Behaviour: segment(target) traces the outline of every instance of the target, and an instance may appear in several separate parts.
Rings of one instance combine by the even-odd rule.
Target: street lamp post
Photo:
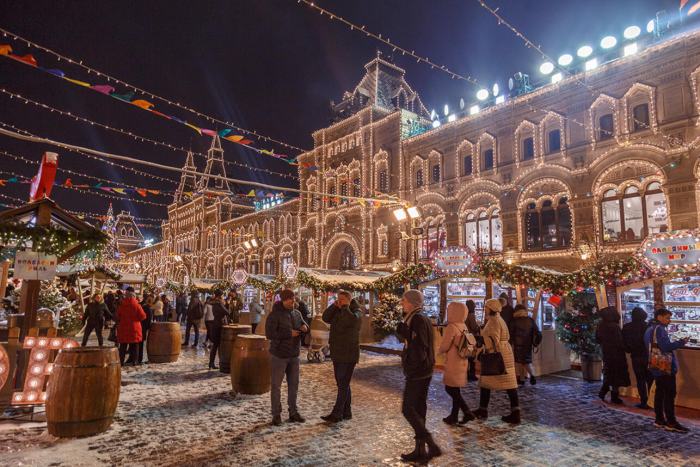
[[[411,235],[405,232],[400,232],[400,238],[407,240],[414,240],[414,264],[418,265],[418,240],[422,234],[422,228],[416,226],[416,224],[422,216],[422,209],[416,206],[412,206],[407,208],[401,208],[393,211],[394,214],[399,223],[410,218]]]

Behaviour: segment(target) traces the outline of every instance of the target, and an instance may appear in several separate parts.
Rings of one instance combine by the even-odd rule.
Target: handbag
[[[671,352],[665,352],[660,349],[657,342],[657,337],[658,325],[654,330],[654,335],[653,340],[650,344],[649,355],[650,359],[649,364],[649,370],[655,370],[668,375],[672,375],[673,353]]]
[[[479,358],[481,365],[481,370],[480,374],[483,376],[497,376],[506,374],[506,369],[502,354],[496,350],[494,337],[491,337],[494,347],[492,351],[485,350],[480,354]]]

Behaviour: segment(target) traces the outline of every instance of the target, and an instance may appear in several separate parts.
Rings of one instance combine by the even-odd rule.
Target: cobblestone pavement
[[[303,353],[299,406],[308,423],[271,426],[269,393],[261,396],[232,396],[229,376],[207,369],[208,359],[202,345],[197,349],[183,349],[179,362],[124,368],[121,398],[114,423],[109,431],[90,438],[62,440],[49,436],[44,427],[0,430],[0,466],[74,466],[83,465],[194,466],[234,465],[241,466],[332,466],[405,465],[398,456],[412,448],[412,432],[400,413],[403,378],[398,357],[363,353],[352,382],[354,419],[331,427],[318,418],[330,411],[336,394],[331,363],[307,363]],[[528,385],[520,390],[523,424],[515,428],[500,421],[500,416],[508,412],[506,393],[493,393],[489,420],[449,428],[440,420],[449,413],[450,401],[442,385],[442,375],[435,374],[429,396],[428,425],[446,454],[430,462],[434,466],[700,466],[700,436],[698,432],[682,435],[652,428],[653,419],[592,404],[599,386],[560,376],[543,376],[535,387]],[[478,388],[472,384],[463,392],[473,409],[478,400]]]

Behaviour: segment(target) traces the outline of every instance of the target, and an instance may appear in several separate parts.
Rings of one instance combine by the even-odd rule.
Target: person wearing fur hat
[[[469,361],[459,355],[458,350],[460,339],[467,328],[466,324],[468,309],[465,304],[458,302],[451,302],[447,308],[447,320],[448,324],[445,328],[442,341],[438,350],[439,354],[445,354],[445,363],[443,377],[446,392],[452,398],[453,402],[451,414],[442,420],[451,426],[457,423],[460,409],[463,413],[463,417],[458,424],[464,424],[475,419],[466,402],[461,395],[460,388],[467,387],[467,376]]]
[[[485,301],[485,317],[486,323],[480,336],[476,336],[477,346],[481,347],[481,352],[490,351],[500,352],[504,361],[506,372],[501,375],[481,375],[478,382],[480,389],[480,398],[479,409],[474,412],[474,416],[478,419],[488,419],[488,406],[492,390],[506,390],[511,406],[510,414],[502,417],[502,421],[513,424],[520,424],[521,418],[517,388],[514,355],[509,341],[510,337],[508,327],[500,315],[502,307],[500,299],[490,299]]]
[[[401,304],[403,311],[403,322],[397,326],[397,332],[405,338],[405,346],[402,353],[402,360],[403,370],[406,380],[402,408],[402,413],[415,432],[415,449],[410,453],[401,455],[402,459],[408,461],[427,461],[442,454],[441,450],[426,427],[427,404],[428,392],[433,373],[433,369],[435,361],[434,355],[432,323],[422,310],[424,299],[423,295],[419,290],[410,289],[403,294]]]
[[[281,414],[282,410],[281,401],[281,386],[286,374],[288,389],[288,400],[289,422],[304,423],[305,419],[300,415],[296,404],[299,384],[299,372],[301,344],[301,334],[309,329],[307,323],[303,320],[299,311],[295,309],[295,295],[292,290],[286,289],[279,293],[280,299],[274,304],[265,324],[265,336],[270,340],[271,376],[271,406],[274,426],[282,425]]]

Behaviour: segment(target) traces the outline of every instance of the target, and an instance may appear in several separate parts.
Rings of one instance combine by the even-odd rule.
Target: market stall
[[[635,254],[638,259],[655,273],[656,277],[616,287],[609,287],[608,295],[611,306],[617,306],[621,316],[621,325],[631,321],[631,311],[636,307],[640,307],[647,312],[648,320],[653,319],[654,308],[664,307],[670,310],[672,322],[667,327],[669,336],[673,341],[685,338],[691,339],[684,348],[676,351],[678,365],[676,405],[686,407],[700,409],[700,275],[696,272],[700,261],[700,229],[655,234],[647,237]],[[638,396],[634,374],[631,370],[632,385],[621,390],[621,394],[626,395]],[[633,368],[629,360],[629,369]]]

